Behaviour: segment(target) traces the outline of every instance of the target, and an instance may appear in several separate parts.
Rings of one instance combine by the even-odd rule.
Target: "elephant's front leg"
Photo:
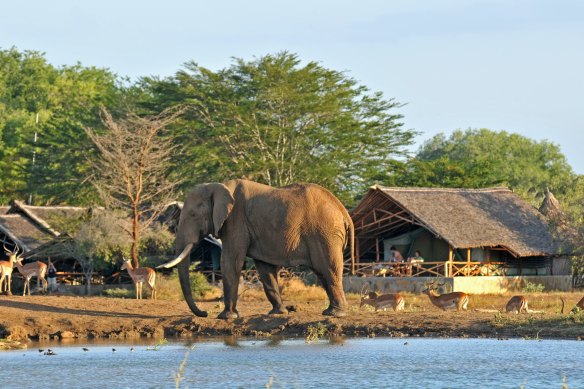
[[[244,261],[244,254],[237,255],[224,246],[221,258],[221,266],[224,295],[224,310],[217,317],[221,319],[234,319],[240,317],[236,307],[238,298],[238,291],[239,281]]]
[[[282,303],[280,290],[278,282],[278,274],[279,266],[274,265],[259,261],[254,261],[259,274],[266,295],[273,307],[269,314],[284,314],[288,312]]]

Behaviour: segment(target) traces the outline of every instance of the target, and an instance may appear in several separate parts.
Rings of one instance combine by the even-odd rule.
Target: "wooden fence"
[[[486,276],[505,275],[505,262],[495,262],[486,263],[478,262],[467,262],[442,261],[438,262],[409,263],[407,262],[399,263],[377,262],[355,263],[355,275],[363,277],[379,276],[384,277],[442,277],[471,276]],[[132,282],[127,272],[117,272],[107,277],[95,272],[92,278],[92,284],[125,284]],[[57,272],[57,279],[60,284],[81,285],[85,283],[84,274],[79,272]],[[279,273],[279,277],[284,280],[295,278],[304,279],[311,271],[301,271],[291,268],[282,268]],[[259,274],[256,269],[242,270],[243,282],[255,284],[260,282]],[[221,278],[221,270],[203,270],[202,272],[212,284],[216,284]],[[348,260],[344,265],[344,274],[351,274],[351,264]]]
[[[407,262],[397,263],[380,262],[360,263],[355,263],[355,275],[365,277],[369,276],[394,277],[445,277],[468,276],[492,276],[505,274],[504,262],[492,262],[488,263],[474,262],[438,261],[440,262],[425,262],[411,263]],[[351,270],[350,262],[344,265],[345,274],[350,274]]]

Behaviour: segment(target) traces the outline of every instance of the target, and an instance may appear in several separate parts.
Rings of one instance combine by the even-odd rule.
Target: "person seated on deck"
[[[421,252],[419,250],[415,250],[414,255],[408,258],[408,261],[412,263],[420,262],[424,262],[424,258],[421,256]]]
[[[391,253],[390,262],[403,262],[403,256],[395,246],[391,246],[390,251]]]
[[[382,264],[377,265],[373,268],[378,271],[374,274],[377,276],[394,275],[399,275],[400,271],[400,266],[391,265],[394,263],[403,263],[403,257],[399,251],[395,246],[391,246],[390,251],[390,255],[386,261]]]
[[[419,250],[415,250],[414,255],[408,258],[408,261],[410,264],[407,269],[407,274],[411,276],[412,274],[412,269],[413,267],[420,268],[418,267],[420,266],[415,264],[418,263],[424,262],[424,258],[421,256],[421,252]]]

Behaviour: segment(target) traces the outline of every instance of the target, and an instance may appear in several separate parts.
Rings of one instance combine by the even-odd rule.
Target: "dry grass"
[[[327,296],[325,291],[322,287],[313,285],[306,285],[302,280],[298,279],[291,279],[283,282],[281,287],[283,298],[288,299],[293,299],[299,301],[305,301],[326,300]]]
[[[325,291],[322,287],[311,285],[306,285],[301,279],[292,279],[281,281],[280,286],[283,300],[292,300],[300,302],[311,301],[327,301],[327,296]],[[263,288],[261,284],[253,285],[240,285],[239,291],[241,299],[247,301],[265,301],[266,297]]]
[[[476,309],[489,309],[503,312],[508,301],[512,296],[520,294],[526,296],[530,310],[544,311],[549,314],[560,314],[562,307],[561,297],[566,302],[564,311],[566,315],[582,297],[583,292],[552,292],[530,293],[519,292],[515,293],[490,294],[482,295],[471,295],[468,307],[469,311]],[[329,301],[323,287],[312,285],[306,285],[301,279],[282,280],[280,286],[284,301],[306,302],[311,301],[322,301],[324,305]],[[178,279],[174,277],[160,276],[157,282],[158,288],[158,298],[164,300],[184,300]],[[427,296],[408,293],[402,293],[406,301],[405,312],[412,312],[436,311],[438,309],[432,305]],[[263,288],[261,284],[244,284],[239,286],[239,296],[242,301],[267,301]],[[210,291],[196,298],[200,300],[212,300],[222,297],[222,289],[212,286]],[[356,293],[347,293],[346,298],[351,309],[358,310],[360,295]]]

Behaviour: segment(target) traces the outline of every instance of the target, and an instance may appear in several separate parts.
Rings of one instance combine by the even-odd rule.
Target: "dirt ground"
[[[260,292],[242,296],[238,306],[241,318],[230,321],[215,319],[222,308],[221,300],[200,301],[199,305],[210,313],[208,318],[199,318],[192,315],[183,301],[141,300],[99,297],[47,296],[0,296],[0,339],[23,341],[32,340],[79,338],[112,338],[208,336],[221,336],[230,335],[260,337],[276,335],[291,337],[303,337],[317,329],[329,335],[369,337],[380,336],[403,337],[407,336],[440,337],[493,337],[498,338],[521,337],[531,339],[553,338],[584,339],[584,313],[570,314],[569,310],[581,296],[575,293],[546,293],[527,295],[531,309],[544,312],[518,315],[496,312],[503,309],[510,295],[471,296],[468,312],[442,311],[431,305],[426,296],[406,295],[406,308],[404,312],[382,311],[376,312],[367,307],[359,308],[359,295],[348,295],[349,315],[340,319],[320,315],[326,304],[324,299],[296,301],[291,297],[286,298],[285,305],[295,307],[295,311],[285,315],[272,316],[265,314],[272,308]],[[561,314],[561,296],[566,302],[565,314]]]

